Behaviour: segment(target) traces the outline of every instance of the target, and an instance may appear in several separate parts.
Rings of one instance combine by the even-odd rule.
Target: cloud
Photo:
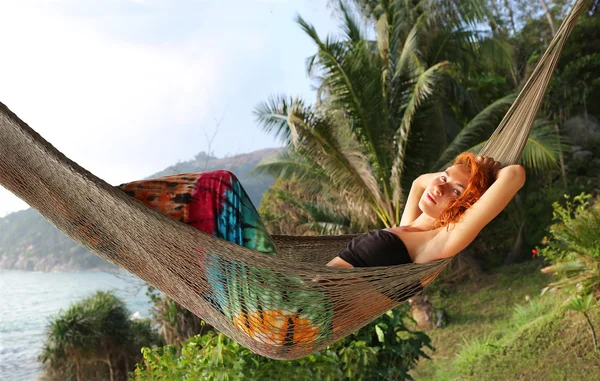
[[[155,159],[161,155],[153,148],[169,142],[171,152],[177,151],[177,139],[185,139],[178,132],[206,116],[220,77],[222,64],[209,43],[190,39],[177,43],[154,45],[128,42],[114,39],[76,21],[59,16],[46,9],[19,2],[1,2],[0,39],[3,49],[3,58],[0,62],[0,100],[66,155],[110,182],[118,183],[148,175],[159,168]],[[0,191],[0,214],[4,205],[16,205],[14,197]],[[174,163],[173,157],[165,157],[164,166]]]
[[[313,22],[324,35],[333,25],[322,0],[289,1],[281,0],[236,0],[226,3],[204,0],[181,0],[175,5],[168,0],[106,0],[101,2],[88,0],[0,0],[0,40],[4,55],[0,63],[0,100],[65,155],[113,185],[146,177],[180,160],[188,160],[207,147],[206,135],[213,135],[217,120],[223,119],[211,148],[218,156],[246,152],[279,144],[257,126],[252,112],[255,106],[273,94],[307,95],[310,91],[304,68],[305,57],[314,53],[314,44],[292,20],[297,12]],[[0,214],[27,206],[0,189]]]

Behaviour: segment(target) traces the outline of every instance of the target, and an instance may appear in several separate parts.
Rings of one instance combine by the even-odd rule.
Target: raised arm
[[[419,208],[418,203],[425,189],[430,182],[441,175],[441,171],[440,173],[433,173],[423,174],[413,181],[410,192],[405,205],[399,227],[400,226],[405,226],[413,222],[422,212]]]
[[[490,187],[462,216],[460,220],[448,229],[443,229],[428,243],[422,256],[425,262],[453,256],[468,246],[475,238],[479,232],[505,208],[520,188],[524,185],[526,176],[524,167],[520,165],[511,165],[499,170],[495,181]]]

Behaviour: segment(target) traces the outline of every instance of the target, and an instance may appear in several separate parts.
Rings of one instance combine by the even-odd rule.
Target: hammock
[[[296,359],[315,352],[364,326],[397,304],[391,305],[380,297],[410,290],[414,282],[436,275],[449,263],[450,259],[428,263],[385,267],[349,269],[324,267],[354,235],[315,237],[271,236],[273,249],[268,253],[251,249],[208,234],[158,212],[98,178],[60,153],[0,102],[0,184],[25,201],[69,237],[104,259],[134,274],[167,295],[223,333],[259,354],[276,359]],[[527,83],[501,123],[479,154],[493,157],[504,165],[518,162],[562,48],[586,1],[578,0],[558,31]],[[223,288],[215,287],[224,283],[230,286]]]

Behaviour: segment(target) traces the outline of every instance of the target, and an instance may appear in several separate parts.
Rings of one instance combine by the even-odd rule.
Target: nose
[[[434,192],[436,195],[437,196],[442,196],[443,194],[443,185],[441,184],[439,184],[434,187]]]

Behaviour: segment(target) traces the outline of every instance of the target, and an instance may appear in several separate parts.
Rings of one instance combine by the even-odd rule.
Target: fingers
[[[486,167],[490,168],[490,172],[494,178],[495,176],[499,170],[500,166],[500,162],[493,159],[493,158],[485,156],[477,156],[476,160],[483,166]]]
[[[484,165],[488,165],[494,167],[498,166],[500,165],[499,161],[497,161],[490,157],[484,156],[477,156],[476,159],[479,162]]]

